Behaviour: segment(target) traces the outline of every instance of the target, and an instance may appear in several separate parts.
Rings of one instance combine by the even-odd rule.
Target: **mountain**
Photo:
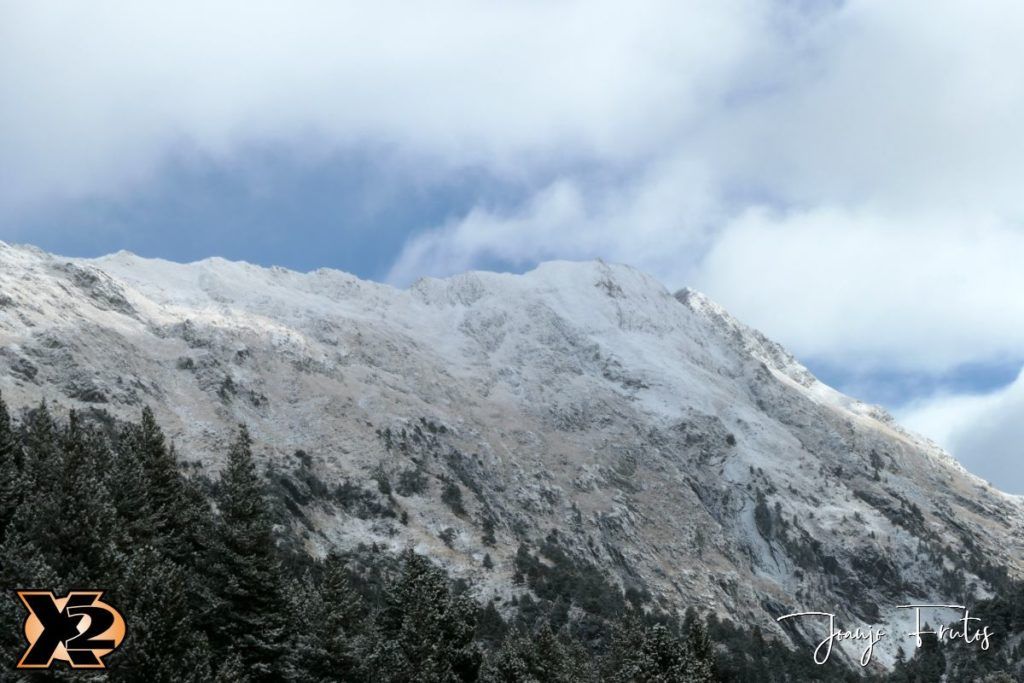
[[[297,538],[312,555],[369,542],[396,552],[411,545],[469,583],[480,601],[544,588],[520,577],[525,567],[558,569],[559,559],[620,586],[629,598],[674,612],[693,606],[801,645],[822,639],[819,622],[776,623],[776,617],[799,610],[835,611],[843,622],[905,626],[910,615],[894,608],[909,603],[972,604],[1024,571],[1024,506],[1021,498],[1004,494],[971,474],[934,444],[899,427],[888,414],[826,387],[786,351],[694,290],[671,293],[649,276],[619,264],[551,262],[523,275],[475,272],[444,279],[423,279],[404,291],[330,270],[303,273],[212,259],[184,265],[120,253],[97,259],[70,259],[0,242],[0,390],[9,405],[54,404],[128,419],[150,405],[196,478],[219,472],[235,425],[245,422]],[[876,661],[891,666],[898,640],[879,643]]]

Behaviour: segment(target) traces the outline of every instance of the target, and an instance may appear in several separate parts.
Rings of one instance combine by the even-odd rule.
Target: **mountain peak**
[[[877,622],[879,605],[946,599],[943,566],[956,562],[981,595],[991,565],[1024,573],[1024,514],[1020,500],[991,489],[933,446],[902,431],[884,415],[822,384],[785,350],[693,289],[671,295],[657,280],[632,268],[597,261],[545,263],[522,275],[477,272],[420,281],[405,291],[328,269],[304,273],[215,259],[185,265],[121,253],[93,260],[52,257],[36,250],[7,247],[0,254],[0,390],[10,405],[34,405],[40,400],[129,418],[151,405],[196,474],[216,472],[222,464],[226,437],[239,422],[248,424],[260,457],[297,492],[290,502],[310,553],[359,542],[396,550],[412,544],[476,584],[482,598],[515,594],[511,576],[518,544],[542,543],[553,528],[571,556],[598,565],[622,585],[641,586],[661,608],[681,610],[693,603],[788,638],[774,623],[774,608],[796,611],[810,595],[823,605],[844,604],[863,621]],[[423,488],[382,499],[373,478],[383,471],[393,482],[413,471],[423,476]],[[485,515],[495,523],[499,546],[483,548],[476,524]],[[459,486],[465,513],[446,506],[439,491]],[[382,512],[399,502],[410,521],[404,526]],[[479,568],[484,552],[493,555],[494,571]]]

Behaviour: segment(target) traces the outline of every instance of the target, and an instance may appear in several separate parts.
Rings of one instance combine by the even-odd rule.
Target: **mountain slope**
[[[896,604],[974,599],[987,595],[1004,570],[1018,578],[1024,568],[1024,506],[968,473],[936,446],[899,428],[882,410],[851,400],[814,379],[791,355],[695,291],[669,293],[656,281],[628,267],[594,263],[548,263],[523,276],[472,272],[399,290],[326,269],[306,274],[215,259],[183,265],[120,253],[95,260],[67,259],[0,243],[0,390],[12,406],[44,400],[131,417],[150,404],[198,475],[219,469],[232,426],[244,421],[295,515],[295,528],[311,552],[371,541],[396,550],[411,544],[474,583],[481,598],[525,591],[514,583],[517,546],[551,543],[653,603],[673,610],[692,605],[791,638],[821,640],[817,624],[796,625],[800,632],[783,632],[773,619],[786,612],[828,609],[847,621],[890,624]],[[880,645],[879,661],[891,661],[896,642]],[[490,525],[497,539],[493,547],[482,539]],[[480,565],[485,552],[495,560],[491,572]]]

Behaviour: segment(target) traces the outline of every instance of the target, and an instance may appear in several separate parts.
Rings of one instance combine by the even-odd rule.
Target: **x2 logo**
[[[24,635],[29,645],[16,667],[20,669],[49,669],[55,660],[65,661],[73,668],[105,668],[103,658],[117,648],[124,638],[126,630],[124,619],[116,609],[101,600],[103,591],[70,591],[66,596],[59,598],[49,591],[23,590],[16,593],[29,611],[24,623]]]

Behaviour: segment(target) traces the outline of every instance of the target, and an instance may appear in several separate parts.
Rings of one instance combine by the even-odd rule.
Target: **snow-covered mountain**
[[[302,273],[213,259],[185,265],[120,253],[94,260],[70,259],[0,242],[0,391],[12,407],[47,401],[131,418],[150,404],[190,467],[200,475],[218,470],[235,425],[244,421],[295,516],[295,528],[311,553],[371,542],[396,550],[412,544],[472,583],[482,598],[527,590],[512,581],[516,548],[551,538],[574,557],[669,610],[693,605],[782,636],[774,617],[799,610],[827,610],[856,623],[891,623],[895,605],[982,598],[1003,568],[1016,578],[1024,569],[1024,507],[1020,498],[1001,493],[967,472],[937,446],[902,429],[883,410],[852,400],[819,382],[787,352],[692,289],[673,294],[653,279],[624,265],[552,262],[523,275],[471,273],[397,289],[330,270]],[[496,544],[484,545],[482,529],[493,524]],[[884,642],[876,656],[885,663],[893,654]],[[480,566],[485,552],[495,561],[493,571]]]

